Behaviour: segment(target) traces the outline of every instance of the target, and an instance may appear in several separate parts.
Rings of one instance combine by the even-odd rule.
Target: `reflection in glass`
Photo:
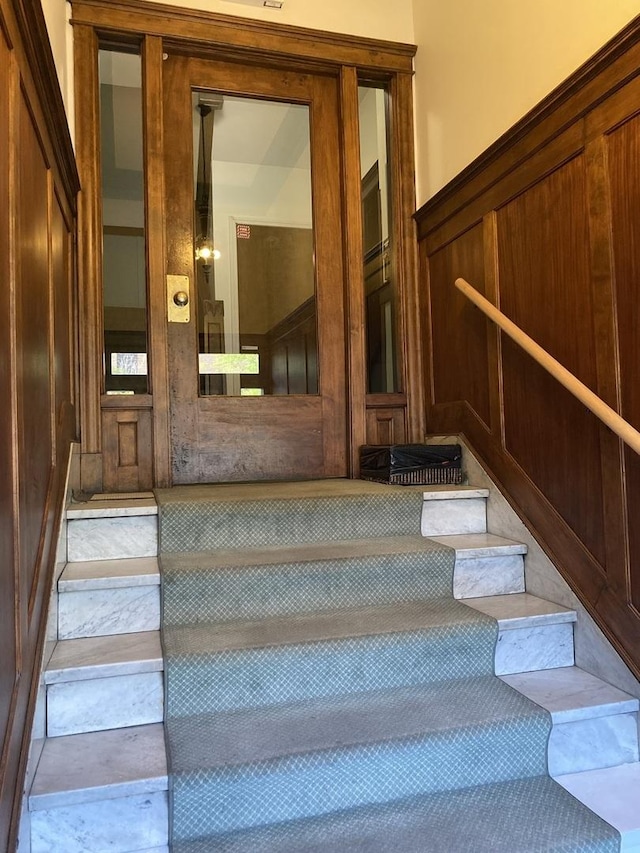
[[[397,370],[395,313],[396,309],[396,295],[393,274],[393,253],[391,217],[387,108],[388,94],[383,86],[359,86],[359,113],[365,295],[366,305],[367,385],[368,393],[388,393],[400,390]]]
[[[139,55],[106,50],[99,50],[101,165],[102,167],[103,269],[105,391],[110,394],[147,393],[147,325],[142,111],[141,59]],[[123,355],[128,355],[130,364],[138,357],[136,370],[119,369]]]
[[[316,313],[310,158],[309,110],[307,106],[231,96],[208,92],[193,92],[194,192],[194,253],[196,261],[200,394],[250,396],[318,393]]]

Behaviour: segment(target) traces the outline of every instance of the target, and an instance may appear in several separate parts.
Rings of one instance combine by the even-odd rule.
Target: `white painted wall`
[[[416,120],[417,194],[419,205],[427,200],[556,87],[640,12],[640,0],[426,0],[414,0],[415,39],[418,45],[415,85]]]
[[[73,41],[72,28],[69,22],[71,11],[71,5],[63,0],[41,0],[43,10],[58,76],[63,99],[70,128],[72,140],[74,139],[73,98]]]

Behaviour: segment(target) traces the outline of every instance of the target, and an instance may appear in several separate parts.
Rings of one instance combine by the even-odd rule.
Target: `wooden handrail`
[[[463,278],[457,278],[454,285],[478,308],[559,382],[609,428],[637,453],[640,454],[640,433],[538,344],[484,297]]]

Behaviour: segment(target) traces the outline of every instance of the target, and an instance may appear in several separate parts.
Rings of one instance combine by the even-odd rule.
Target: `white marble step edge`
[[[161,723],[106,731],[47,738],[30,795],[30,809],[43,809],[166,789],[167,782],[163,727]],[[554,725],[634,711],[638,709],[638,700],[577,668],[569,668],[547,673],[539,681],[519,682],[519,675],[502,679],[550,712]],[[585,748],[592,748],[592,744],[585,744]]]
[[[47,736],[56,736],[133,726],[161,721],[163,717],[162,657],[158,631],[104,637],[60,641],[55,648],[45,674],[47,711]],[[498,641],[496,645],[495,668],[498,675],[541,669],[570,666],[574,664],[573,631],[575,612],[525,594],[472,599],[468,604],[498,618]]]
[[[106,800],[163,795],[168,785],[163,725],[156,724],[102,732],[47,739],[30,794],[29,806],[32,811],[53,811],[86,804],[98,804]],[[635,761],[607,769],[560,775],[554,774],[563,786],[625,834],[625,843],[640,843],[640,765]],[[571,720],[582,720],[589,714],[595,717],[624,708],[637,708],[637,701],[582,671],[557,671],[544,683],[526,685],[526,695],[550,710],[555,725],[562,725]],[[593,749],[593,744],[585,744],[584,749]],[[511,684],[518,679],[504,679]],[[611,796],[605,793],[613,787]],[[565,692],[562,688],[563,683],[568,686]]]
[[[636,762],[613,767],[556,776],[556,781],[574,796],[620,832],[622,838],[621,853],[640,853],[640,763]]]

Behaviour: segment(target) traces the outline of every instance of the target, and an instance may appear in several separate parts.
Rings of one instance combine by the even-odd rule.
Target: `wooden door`
[[[347,476],[346,376],[337,81],[332,77],[170,55],[164,63],[165,204],[170,432],[173,483],[183,483],[322,478]]]

